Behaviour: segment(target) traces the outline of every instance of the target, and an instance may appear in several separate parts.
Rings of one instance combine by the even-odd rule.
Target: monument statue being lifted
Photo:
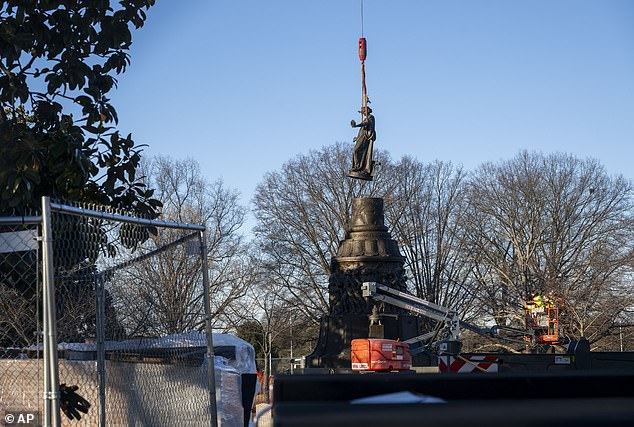
[[[372,110],[368,105],[369,101],[367,94],[365,79],[365,61],[367,53],[366,46],[366,38],[359,38],[359,56],[361,64],[362,98],[361,107],[362,121],[358,125],[353,119],[351,122],[352,127],[359,127],[358,137],[354,138],[355,144],[352,161],[352,166],[348,174],[350,178],[360,179],[369,181],[373,179],[375,163],[372,158],[374,141],[376,140],[375,121]]]
[[[353,119],[350,126],[359,128],[358,136],[354,138],[355,144],[352,159],[352,167],[348,173],[348,177],[365,180],[372,180],[374,173],[374,167],[375,163],[372,158],[374,141],[376,140],[375,119],[372,113],[372,109],[366,105],[362,107],[360,113],[364,114],[361,122],[357,124]]]

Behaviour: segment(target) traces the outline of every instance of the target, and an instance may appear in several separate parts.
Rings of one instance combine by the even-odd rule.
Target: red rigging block
[[[357,371],[394,371],[409,370],[411,366],[411,357],[408,344],[398,341],[383,339],[354,339],[352,342],[352,370]]]
[[[360,60],[363,61],[366,59],[367,54],[367,50],[366,39],[364,38],[360,38],[358,43],[359,55]]]

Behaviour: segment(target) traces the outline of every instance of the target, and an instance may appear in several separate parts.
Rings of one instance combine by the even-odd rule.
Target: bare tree
[[[473,296],[466,285],[468,279],[471,260],[463,257],[461,223],[466,203],[463,189],[465,177],[463,170],[444,163],[425,164],[407,157],[394,164],[386,153],[379,153],[382,165],[375,180],[370,183],[361,182],[346,177],[349,166],[351,146],[339,144],[295,158],[284,165],[281,172],[268,174],[258,188],[255,198],[256,216],[259,221],[257,230],[269,273],[287,290],[283,297],[289,306],[297,306],[316,321],[328,309],[326,295],[331,257],[335,256],[339,241],[347,227],[353,197],[384,197],[386,204],[386,220],[406,259],[406,267],[412,280],[412,288],[419,297],[455,308],[468,316],[473,314]]]
[[[256,347],[256,352],[262,355],[264,359],[264,374],[265,384],[269,384],[269,379],[272,374],[271,358],[280,341],[293,325],[291,320],[295,315],[293,308],[288,306],[285,302],[283,289],[276,280],[272,280],[265,270],[259,270],[258,280],[250,288],[241,306],[232,306],[230,319],[234,328],[242,338],[251,342]],[[267,386],[264,391],[268,402],[270,398]]]
[[[0,281],[0,332],[0,347],[24,346],[34,341],[34,333],[37,329],[37,314],[36,309],[37,305],[35,296],[28,298],[21,293],[16,289],[8,286],[2,281]]]
[[[462,223],[467,200],[465,192],[465,174],[461,167],[455,167],[450,163],[437,162],[425,164],[409,157],[404,157],[391,169],[391,175],[396,178],[392,191],[388,196],[386,206],[386,214],[393,236],[399,243],[402,252],[406,258],[406,266],[411,278],[412,288],[417,296],[429,301],[458,310],[466,318],[478,314],[473,303],[475,294],[469,292],[469,274],[471,267],[468,258],[464,257],[465,248],[462,233]]]
[[[331,256],[335,256],[340,235],[347,225],[352,198],[359,196],[380,196],[386,199],[386,219],[406,258],[413,290],[425,299],[458,309],[466,318],[475,318],[485,313],[499,324],[519,326],[523,323],[522,303],[533,293],[554,293],[564,301],[563,323],[567,334],[575,336],[585,335],[596,341],[610,335],[625,312],[633,307],[631,290],[624,285],[632,274],[632,185],[621,177],[610,177],[595,160],[580,160],[565,154],[546,155],[524,152],[509,161],[483,164],[468,180],[462,169],[443,163],[424,164],[410,158],[404,158],[394,165],[384,153],[383,165],[373,183],[360,183],[346,178],[351,147],[339,144],[299,156],[285,164],[281,171],[268,174],[258,187],[255,202],[258,240],[268,272],[286,291],[283,295],[286,304],[299,306],[304,314],[315,320],[327,310],[326,290]]]
[[[301,155],[285,163],[280,172],[267,173],[257,188],[254,199],[255,213],[258,223],[256,233],[270,276],[285,288],[284,299],[289,305],[298,303],[304,315],[318,323],[320,316],[328,311],[327,291],[331,257],[335,256],[339,241],[348,223],[353,197],[385,194],[383,175],[371,182],[360,182],[346,177],[350,164],[351,144],[337,144]],[[387,153],[380,153],[376,156],[385,164],[390,163]]]
[[[156,196],[163,204],[160,220],[206,225],[207,231],[207,255],[210,283],[211,310],[215,326],[221,326],[228,308],[244,295],[253,275],[249,266],[248,249],[239,232],[245,217],[245,209],[240,206],[237,193],[226,188],[220,180],[210,183],[202,177],[198,164],[192,159],[180,161],[158,156],[145,164],[144,170],[151,186],[157,190]],[[181,230],[164,230],[158,235],[150,235],[155,247],[159,249],[156,255],[127,269],[129,298],[119,301],[120,322],[132,333],[141,334],[151,333],[156,334],[173,333],[202,328],[204,320],[202,273],[200,259],[200,245],[197,233],[184,236]],[[125,295],[125,289],[118,289],[119,295]],[[181,242],[177,246],[171,242]]]
[[[537,153],[522,152],[513,159],[496,164],[487,162],[476,171],[470,183],[470,207],[465,221],[469,255],[475,268],[472,280],[479,285],[483,304],[498,323],[505,324],[522,316],[520,306],[532,293],[553,294],[563,299],[568,317],[564,319],[567,332],[574,336],[584,335],[596,341],[611,328],[615,319],[632,303],[632,291],[624,285],[632,273],[632,186],[622,176],[610,177],[596,160],[581,160],[566,154],[545,155]]]

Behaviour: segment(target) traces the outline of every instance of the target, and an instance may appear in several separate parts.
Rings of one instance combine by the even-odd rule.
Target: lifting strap
[[[363,107],[367,107],[368,101],[366,84],[365,79],[365,59],[366,45],[365,38],[361,38],[359,41],[359,47],[360,59],[361,57],[361,47],[363,43],[363,53],[364,51],[363,59],[361,59],[361,70],[362,92],[362,111],[364,111]]]

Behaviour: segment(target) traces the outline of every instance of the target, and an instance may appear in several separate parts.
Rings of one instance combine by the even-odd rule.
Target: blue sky
[[[394,159],[408,154],[425,162],[440,159],[473,169],[483,162],[509,158],[522,149],[566,153],[599,159],[611,174],[621,174],[634,180],[634,0],[364,0],[364,34],[368,41],[367,86],[377,124],[377,148],[389,151]],[[348,123],[357,118],[360,101],[360,66],[356,46],[360,33],[360,0],[185,0],[159,0],[149,12],[146,26],[133,34],[132,65],[119,79],[119,89],[111,96],[120,116],[120,130],[132,133],[136,142],[148,144],[145,154],[197,159],[207,179],[222,178],[229,187],[239,190],[246,204],[266,171],[276,170],[291,157],[341,141],[351,142],[356,133]]]

